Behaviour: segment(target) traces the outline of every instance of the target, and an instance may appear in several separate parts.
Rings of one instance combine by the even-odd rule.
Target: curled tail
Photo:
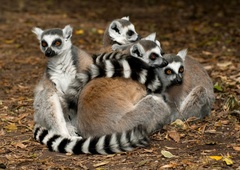
[[[98,137],[91,137],[84,139],[81,137],[72,137],[68,138],[57,134],[35,123],[34,130],[34,139],[47,146],[50,151],[54,151],[62,153],[85,154],[110,154],[128,151],[134,150],[137,147],[144,147],[149,145],[149,141],[146,130],[143,126],[140,125],[130,130],[120,133],[115,133]]]
[[[153,92],[157,91],[158,93],[162,92],[162,85],[160,80],[155,72],[155,67],[150,66],[144,61],[140,58],[118,52],[113,52],[109,53],[104,53],[100,55],[93,57],[95,62],[85,72],[77,73],[75,81],[71,85],[68,89],[66,96],[67,103],[69,103],[71,108],[76,108],[78,96],[84,86],[90,81],[95,78],[104,77],[112,78],[113,77],[123,77],[128,79],[132,79],[140,83],[145,85],[149,91]]]

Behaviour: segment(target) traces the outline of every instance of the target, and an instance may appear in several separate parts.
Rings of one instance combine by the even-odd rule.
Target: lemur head
[[[65,51],[70,49],[72,45],[71,40],[72,32],[72,28],[69,24],[62,29],[57,28],[44,30],[41,29],[36,27],[32,29],[32,32],[36,34],[38,39],[40,42],[40,47],[41,51],[45,54],[46,57],[52,57],[60,55]]]
[[[135,30],[135,28],[133,24],[129,21],[129,17],[122,17],[124,18],[114,20],[112,21],[106,31],[107,31],[110,37],[114,44],[115,43],[122,44],[126,44],[137,41],[139,38],[139,36]]]
[[[168,64],[166,60],[162,56],[164,53],[158,40],[156,40],[156,33],[153,33],[147,36],[148,37],[143,38],[136,43],[133,44],[130,48],[130,54],[133,56],[141,58],[143,60],[151,66],[154,67],[163,67],[167,65]]]
[[[183,79],[184,67],[184,61],[187,54],[187,49],[182,49],[184,50],[179,51],[177,55],[173,54],[166,54],[162,57],[165,58],[167,60],[168,64],[166,67],[159,69],[158,67],[156,70],[159,77],[164,87],[168,87],[174,85],[178,85],[182,84]]]

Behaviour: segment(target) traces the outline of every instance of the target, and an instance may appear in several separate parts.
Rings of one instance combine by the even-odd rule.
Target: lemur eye
[[[131,30],[130,29],[127,33],[128,36],[132,36],[134,33],[135,32]]]
[[[42,47],[47,47],[48,45],[46,41],[42,41],[41,43]]]
[[[58,40],[54,41],[54,46],[60,46],[62,44],[61,40]]]
[[[172,74],[172,70],[170,69],[166,69],[165,72],[167,75],[171,75]]]
[[[149,57],[151,60],[157,60],[155,59],[159,56],[157,54],[153,53],[151,53]]]
[[[184,68],[182,67],[179,68],[179,73],[183,73],[184,72]]]

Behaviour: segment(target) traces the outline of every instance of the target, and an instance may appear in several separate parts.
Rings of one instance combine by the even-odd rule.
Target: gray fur
[[[191,117],[195,117],[199,119],[203,118],[210,115],[212,105],[215,99],[214,95],[213,88],[212,80],[204,69],[199,63],[188,56],[186,56],[184,62],[181,57],[175,55],[167,54],[163,57],[170,63],[166,68],[170,66],[172,62],[177,62],[181,63],[184,67],[184,71],[181,84],[172,86],[166,89],[165,95],[167,103],[171,109],[171,115],[166,119],[166,123],[171,123],[177,119],[186,120]],[[163,78],[163,84],[173,80],[168,77],[165,73],[164,74],[165,69],[159,69],[158,72],[159,76]]]
[[[128,17],[124,17],[122,18],[113,20],[107,27],[104,33],[103,42],[103,46],[106,47],[110,46],[116,43],[119,44],[127,44],[138,40],[139,36],[136,32],[133,24],[130,22]],[[119,31],[120,32],[115,32],[113,28],[113,26],[117,28]],[[132,35],[128,35],[128,31],[132,31]]]
[[[62,37],[63,35],[63,33],[62,29],[56,28],[54,29],[48,29],[43,32],[41,36],[42,39],[44,35],[58,35]]]
[[[168,102],[172,110],[172,114],[170,119],[171,122],[177,119],[186,120],[191,117],[195,117],[199,119],[203,118],[210,115],[212,106],[215,99],[213,88],[213,84],[211,79],[204,68],[196,61],[188,56],[187,56],[185,60],[185,70],[183,78],[183,83],[178,86],[174,86],[168,89],[167,93],[168,97]]]
[[[34,133],[34,138],[40,142],[48,146],[50,150],[61,152],[66,152],[79,154],[80,153],[98,153],[100,154],[113,153],[131,150],[137,147],[145,146],[148,144],[148,140],[145,129],[140,128],[137,126],[128,131],[125,131],[119,134],[110,134],[106,136],[105,135],[98,138],[93,138],[83,139],[80,135],[78,137],[76,113],[74,110],[69,110],[69,106],[65,99],[65,94],[70,85],[73,83],[77,72],[83,71],[82,69],[88,67],[92,62],[92,58],[85,52],[73,46],[71,42],[72,30],[71,26],[66,26],[62,31],[62,37],[59,33],[58,29],[44,31],[39,28],[34,28],[33,30],[40,42],[40,47],[43,53],[48,57],[47,68],[41,80],[37,85],[34,92],[34,120],[35,124]],[[56,48],[54,44],[55,39],[62,39],[62,44]],[[47,49],[51,49],[54,52],[50,55],[46,54]],[[47,44],[42,45],[43,39]],[[79,146],[79,144],[83,144],[83,146]],[[62,141],[64,145],[63,147]]]
[[[74,79],[78,69],[76,64],[78,63],[78,58],[76,52],[77,48],[73,46],[70,39],[72,34],[72,28],[69,26],[67,26],[63,29],[49,29],[44,31],[39,28],[34,28],[33,31],[37,36],[42,38],[40,40],[39,38],[41,51],[46,54],[46,50],[51,48],[54,52],[52,56],[48,56],[47,68],[41,80],[37,85],[34,92],[34,119],[35,123],[39,124],[44,127],[51,129],[64,136],[76,136],[76,130],[69,119],[67,105],[64,100],[64,95],[69,85]],[[62,43],[57,49],[53,44],[55,38],[49,38],[54,35],[56,39],[62,39]],[[42,47],[41,43],[46,37],[47,47]]]

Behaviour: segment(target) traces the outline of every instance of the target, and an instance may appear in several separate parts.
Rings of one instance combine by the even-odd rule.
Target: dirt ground
[[[240,169],[240,111],[239,107],[240,89],[240,14],[239,6],[240,1],[236,0],[226,1],[222,0],[202,1],[193,1],[189,0],[181,1],[149,0],[131,0],[127,2],[107,0],[93,2],[86,0],[59,1],[55,0],[38,1],[22,0],[16,1],[0,0],[0,126],[0,169],[96,169],[100,170],[111,169],[195,169]],[[33,89],[45,69],[46,60],[40,51],[38,42],[31,30],[35,25],[44,29],[55,27],[63,28],[67,23],[74,27],[73,43],[83,49],[91,53],[96,53],[102,44],[102,33],[108,23],[114,19],[125,16],[130,16],[130,20],[135,24],[137,32],[144,36],[155,31],[166,53],[175,53],[182,48],[188,48],[189,54],[201,63],[206,68],[214,83],[216,101],[213,107],[211,116],[203,120],[195,122],[189,121],[181,125],[167,125],[161,132],[151,136],[152,141],[148,148],[140,148],[132,152],[110,155],[72,155],[49,152],[46,147],[38,143],[32,138],[33,118]],[[172,154],[165,154],[167,150]]]

